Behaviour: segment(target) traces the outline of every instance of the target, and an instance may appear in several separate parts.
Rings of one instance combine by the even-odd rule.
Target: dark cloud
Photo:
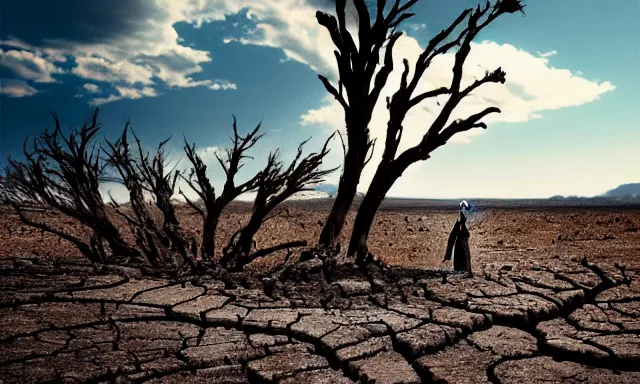
[[[62,1],[40,0],[11,0],[3,1],[0,24],[0,34],[2,38],[12,35],[30,44],[43,46],[46,40],[61,40],[78,43],[93,43],[108,42],[133,33],[145,27],[142,21],[158,12],[157,7],[149,0],[66,0]]]

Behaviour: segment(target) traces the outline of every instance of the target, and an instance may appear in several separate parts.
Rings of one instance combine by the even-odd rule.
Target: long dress
[[[466,226],[466,218],[463,212],[460,212],[460,219],[457,220],[449,236],[446,253],[443,262],[449,260],[450,260],[453,255],[453,268],[455,271],[468,272],[471,276],[471,261],[469,245],[469,240],[470,234]]]

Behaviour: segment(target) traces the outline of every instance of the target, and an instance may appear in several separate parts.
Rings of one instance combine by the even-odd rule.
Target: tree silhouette
[[[308,140],[299,145],[296,156],[287,168],[283,168],[283,163],[278,160],[279,154],[278,150],[269,155],[266,166],[258,175],[258,182],[257,194],[253,205],[252,214],[247,224],[232,236],[229,243],[224,250],[220,264],[228,270],[236,271],[255,259],[276,251],[297,246],[305,246],[306,242],[295,242],[283,244],[272,248],[264,249],[251,253],[252,240],[260,227],[274,209],[295,193],[307,190],[312,190],[311,186],[322,182],[325,176],[335,171],[335,169],[318,170],[324,158],[329,152],[328,145],[333,136],[332,134],[324,144],[320,152],[310,154],[302,158],[303,148]]]
[[[387,107],[389,114],[383,155],[367,192],[358,210],[348,248],[348,256],[357,255],[356,262],[362,265],[371,259],[367,249],[367,239],[376,213],[386,194],[395,182],[411,164],[428,159],[432,151],[443,145],[456,134],[475,128],[486,128],[486,124],[480,121],[487,115],[501,112],[497,107],[489,107],[465,118],[449,122],[452,113],[462,100],[481,86],[488,83],[504,83],[506,73],[500,68],[486,72],[484,76],[465,87],[461,86],[464,64],[471,50],[471,42],[481,31],[502,15],[508,13],[522,12],[524,7],[520,0],[498,0],[492,4],[488,2],[483,6],[464,10],[449,27],[432,38],[418,58],[411,75],[408,61],[403,59],[403,69],[400,86],[391,98],[387,98]],[[398,148],[403,132],[403,121],[409,111],[423,101],[439,95],[448,95],[447,101],[418,144],[398,154]],[[453,67],[453,79],[449,86],[414,95],[416,89],[420,80],[435,58],[454,49],[458,46]],[[399,37],[399,32],[391,32],[383,65],[379,72],[392,69],[392,51],[389,47]],[[369,20],[364,6],[357,6],[361,1],[355,0],[361,22],[359,35],[363,35],[362,20]],[[407,9],[416,2],[410,1],[401,7],[397,0],[392,9]],[[382,0],[378,2],[378,15],[386,2]],[[405,13],[404,19],[408,18],[411,14]],[[365,37],[368,29],[364,24]],[[347,123],[347,133],[351,132]],[[341,68],[341,77],[345,77]],[[466,26],[459,28],[466,21]]]
[[[8,165],[4,168],[5,178],[3,188],[4,199],[12,205],[23,223],[58,236],[72,243],[91,261],[100,262],[108,261],[104,246],[105,242],[114,254],[121,256],[140,256],[139,252],[125,242],[117,228],[108,218],[106,211],[106,205],[99,192],[99,185],[106,166],[100,155],[100,150],[96,148],[95,137],[101,127],[98,121],[98,110],[96,109],[90,120],[86,121],[80,129],[71,131],[67,136],[62,133],[59,118],[52,112],[55,125],[53,132],[46,130],[33,139],[30,147],[26,138],[23,146],[24,162],[8,158]],[[91,230],[90,243],[63,231],[43,222],[35,221],[24,213],[24,204],[45,205],[77,220]]]
[[[385,15],[385,0],[379,0],[374,22],[372,26],[369,11],[365,0],[353,0],[358,16],[358,46],[347,29],[345,9],[347,0],[336,0],[336,17],[320,11],[316,13],[317,22],[328,30],[336,48],[335,55],[338,67],[339,75],[337,88],[323,75],[318,76],[328,92],[333,95],[344,109],[347,134],[347,143],[343,169],[338,186],[337,195],[320,236],[319,243],[323,246],[332,246],[341,233],[345,218],[355,196],[362,171],[367,161],[368,154],[373,152],[375,141],[370,139],[368,126],[371,119],[374,107],[387,80],[393,69],[392,54],[393,46],[402,34],[394,29],[413,14],[405,12],[418,0],[411,0],[402,6],[398,0]],[[381,54],[384,59],[381,68],[376,72]]]
[[[227,156],[223,159],[216,153],[214,154],[227,177],[221,194],[217,196],[213,187],[207,175],[207,166],[198,154],[195,148],[195,144],[189,145],[185,138],[184,150],[191,165],[191,169],[187,178],[183,175],[184,180],[197,195],[204,205],[201,207],[185,195],[184,191],[180,191],[187,202],[203,219],[203,227],[201,243],[201,252],[203,260],[210,261],[214,257],[215,245],[215,233],[223,210],[229,203],[242,194],[254,190],[260,186],[260,172],[248,180],[238,185],[235,184],[235,178],[238,172],[242,168],[244,159],[252,158],[245,153],[256,145],[263,136],[259,131],[261,124],[245,136],[239,135],[237,127],[237,122],[234,115],[233,126],[234,135],[231,139],[233,146],[225,151]]]
[[[125,262],[130,259],[173,272],[220,272],[221,263],[229,271],[238,271],[255,259],[283,249],[307,245],[299,240],[251,252],[253,238],[271,212],[280,204],[297,192],[309,189],[334,170],[319,170],[323,160],[329,151],[327,147],[333,135],[328,138],[320,152],[302,157],[303,142],[290,166],[286,168],[278,158],[279,151],[270,153],[266,166],[245,182],[236,185],[235,178],[248,156],[247,151],[253,148],[263,135],[259,133],[260,125],[246,135],[239,134],[234,116],[232,144],[224,158],[216,154],[216,158],[225,172],[226,178],[222,193],[218,197],[207,175],[207,167],[195,148],[185,140],[184,151],[191,165],[188,177],[169,163],[165,149],[169,139],[160,142],[154,153],[148,153],[128,123],[116,141],[105,140],[105,146],[98,146],[95,139],[100,130],[97,108],[90,121],[67,135],[63,135],[57,115],[53,114],[56,126],[52,133],[46,131],[34,139],[30,150],[24,145],[25,162],[9,159],[0,180],[0,202],[11,204],[25,224],[53,234],[74,244],[86,258],[94,262]],[[251,191],[258,191],[250,221],[230,239],[220,262],[214,261],[215,233],[222,210],[239,195]],[[202,216],[202,239],[199,247],[195,238],[188,240],[182,228],[172,200],[180,178],[195,191],[201,202],[186,198],[187,204]],[[91,229],[90,242],[43,222],[36,221],[27,214],[28,205],[45,206],[73,218]],[[99,190],[100,183],[105,181],[116,182],[126,187],[129,193],[129,204],[119,205],[111,198],[110,204],[104,202]],[[135,240],[135,246],[130,245],[123,239],[107,208],[127,222]],[[202,261],[197,258],[200,249]]]
[[[119,139],[114,143],[107,141],[109,150],[105,151],[110,165],[116,170],[119,176],[117,180],[129,190],[130,206],[134,216],[128,214],[113,204],[115,211],[123,217],[129,224],[136,238],[136,243],[153,266],[171,266],[177,268],[187,266],[193,270],[198,267],[198,263],[180,226],[171,198],[174,194],[177,182],[181,172],[177,170],[166,172],[167,163],[164,148],[169,139],[160,142],[153,157],[143,150],[141,142],[136,135],[132,132],[136,145],[135,155],[131,149],[128,139],[128,134],[130,126],[128,121]],[[145,199],[148,194],[162,215],[162,226],[157,225]]]

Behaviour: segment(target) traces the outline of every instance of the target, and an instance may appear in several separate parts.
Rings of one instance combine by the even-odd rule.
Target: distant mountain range
[[[602,194],[594,197],[596,199],[602,198],[611,199],[636,199],[640,200],[640,183],[630,183],[621,185]],[[318,192],[316,197],[335,197],[338,186],[333,184],[320,184],[316,187],[314,192]],[[550,198],[550,200],[579,200],[588,199],[590,198],[579,196],[569,196],[557,195]],[[358,193],[358,197],[362,197],[363,194]]]
[[[640,199],[640,183],[631,183],[629,184],[624,184],[606,192],[602,195],[603,197],[618,198],[631,198],[635,199],[636,198]]]
[[[602,194],[592,197],[588,197],[572,195],[573,196],[556,195],[548,199],[550,200],[583,200],[587,199],[600,200],[604,199],[607,200],[636,200],[640,201],[640,183],[630,183],[621,185]]]

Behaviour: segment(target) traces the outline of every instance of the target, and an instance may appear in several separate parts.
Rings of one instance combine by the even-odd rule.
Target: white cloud
[[[426,30],[427,26],[425,23],[410,23],[406,25],[408,26],[407,27],[414,31]]]
[[[95,84],[87,83],[83,85],[83,87],[87,92],[92,93],[96,93],[100,92],[100,90],[98,86]]]
[[[234,83],[224,80],[218,80],[211,82],[208,86],[209,89],[214,90],[236,90],[238,86]]]
[[[124,204],[130,200],[129,196],[129,192],[126,187],[122,184],[114,182],[102,182],[99,187],[99,191],[102,198],[105,202],[109,202],[113,201],[118,204]]]
[[[17,50],[24,51],[28,51],[32,52],[36,55],[44,58],[48,61],[54,63],[63,63],[67,61],[67,58],[63,55],[57,49],[45,47],[46,48],[41,48],[33,46],[13,37],[11,37],[5,40],[0,40],[0,45],[9,48],[13,48]]]
[[[542,53],[538,51],[537,52],[540,57],[547,58],[556,55],[558,52],[555,50],[551,50],[553,51],[550,51]]]
[[[132,99],[138,99],[144,97],[154,97],[158,95],[154,89],[150,87],[145,87],[141,89],[131,88],[119,86],[115,86],[117,90],[122,97]]]
[[[91,106],[97,106],[105,104],[123,99],[123,97],[119,95],[114,94],[110,94],[110,95],[106,97],[102,97],[94,98],[87,103]]]
[[[51,83],[58,82],[51,75],[58,74],[64,73],[62,69],[57,67],[51,62],[38,54],[27,50],[4,50],[0,49],[0,66],[5,67],[13,71],[15,74],[23,79],[41,83]]]
[[[543,117],[541,112],[585,104],[599,99],[601,95],[616,89],[610,82],[596,82],[580,77],[565,69],[558,69],[548,65],[548,59],[535,56],[511,45],[485,41],[480,43],[474,43],[465,67],[463,86],[482,76],[486,70],[502,67],[507,73],[507,85],[488,84],[477,90],[461,103],[449,121],[476,113],[490,106],[498,106],[503,113],[491,115],[484,120],[487,124],[496,123],[512,123],[523,122]],[[409,113],[404,123],[405,130],[400,146],[400,150],[406,149],[419,141],[446,101],[446,96],[421,103]],[[451,68],[455,57],[451,53],[435,60],[419,85],[416,94],[450,84],[452,75]],[[344,113],[339,104],[329,96],[326,106],[310,111],[301,117],[301,124],[324,124],[332,130],[344,128]],[[392,73],[375,109],[370,126],[371,134],[381,145],[384,141],[388,113],[383,104],[386,96],[391,96],[400,79],[400,72],[396,70]],[[404,36],[397,42],[394,68],[402,68],[401,59],[407,57],[412,64],[420,53],[420,47],[414,39]],[[360,190],[366,190],[374,173],[376,160],[380,159],[383,147],[379,145],[371,165],[366,168],[360,186]],[[474,136],[480,135],[485,131],[476,129],[458,135],[451,139],[452,143],[469,143]],[[395,187],[393,192],[406,195],[410,191],[415,191],[411,185],[403,184],[407,189],[399,190]],[[410,172],[419,173],[423,164],[411,167]]]
[[[119,61],[112,61],[99,57],[75,57],[77,67],[72,69],[72,73],[80,77],[96,81],[119,83],[123,83],[133,85],[138,83],[146,85],[152,84],[153,71],[151,67],[143,65],[137,65],[125,60]]]
[[[216,154],[217,155],[224,159],[225,152],[223,148],[216,146],[209,146],[207,147],[197,148],[196,153],[202,160],[206,164],[217,164]]]
[[[312,70],[326,74],[333,74],[334,58],[332,42],[330,37],[316,21],[315,14],[317,7],[304,0],[268,0],[257,2],[247,0],[238,1],[249,9],[252,20],[258,20],[254,28],[247,31],[240,37],[228,37],[224,39],[225,43],[237,42],[246,45],[254,45],[270,47],[281,49],[287,58],[300,62],[309,66]]]
[[[20,98],[25,97],[32,96],[38,93],[36,89],[32,87],[24,81],[20,80],[10,79],[0,79],[0,94],[15,98]]]
[[[542,118],[544,111],[582,105],[599,99],[601,95],[616,89],[610,82],[587,79],[577,72],[553,67],[549,63],[548,57],[555,55],[557,51],[532,54],[512,45],[486,41],[474,44],[466,64],[463,86],[484,75],[485,71],[502,67],[507,73],[507,85],[487,84],[464,100],[450,119],[456,119],[481,111],[490,105],[500,107],[503,113],[492,115],[485,119],[485,123],[517,123]],[[273,47],[282,50],[288,60],[294,60],[309,66],[313,70],[335,80],[337,76],[333,45],[327,32],[316,23],[314,7],[301,0],[272,1],[247,5],[260,20],[250,34],[225,38],[225,43],[237,42],[241,44]],[[403,57],[414,63],[422,48],[416,39],[405,35],[398,40],[394,52],[394,70],[375,108],[370,128],[371,134],[379,143],[374,159],[366,169],[359,190],[365,190],[372,178],[376,162],[381,156],[388,117],[384,102],[386,96],[391,96],[399,84]],[[426,101],[414,109],[405,120],[405,131],[401,145],[401,151],[419,140],[446,101],[446,96],[437,99]],[[338,103],[329,95],[323,106],[309,111],[301,117],[301,125],[320,124],[332,131],[338,129],[344,131],[344,113]],[[434,61],[416,90],[416,94],[426,90],[449,85],[452,77],[451,69],[455,55],[449,54],[440,57]],[[475,136],[483,134],[483,130],[473,130],[454,137],[450,142],[467,143]],[[332,155],[341,161],[342,151],[337,141]],[[423,29],[422,24],[408,27],[414,30]],[[421,165],[410,168],[414,172],[419,172]]]
[[[120,86],[115,86],[117,94],[111,94],[106,97],[101,97],[92,99],[89,103],[90,105],[95,106],[104,104],[116,101],[123,99],[139,99],[145,97],[154,97],[159,95],[154,88],[148,87],[140,88],[142,89]]]

